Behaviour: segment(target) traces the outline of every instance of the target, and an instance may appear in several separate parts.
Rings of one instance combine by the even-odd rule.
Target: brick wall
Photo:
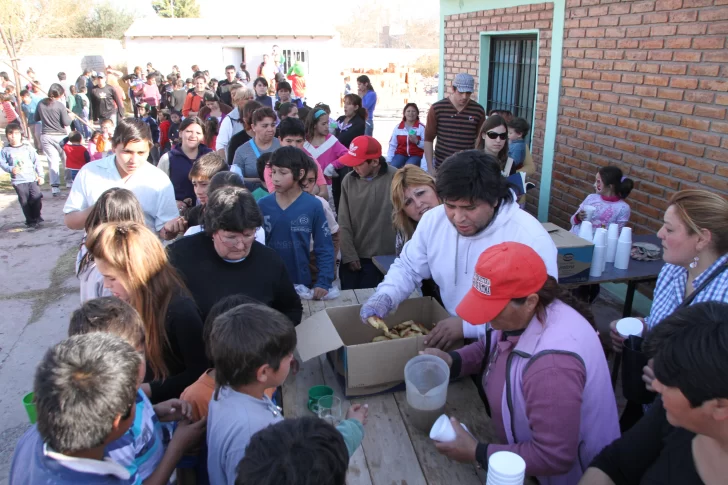
[[[553,2],[507,8],[496,9],[445,16],[444,84],[447,93],[450,89],[456,73],[467,72],[475,77],[475,92],[472,98],[477,100],[477,94],[479,83],[480,41],[480,32],[493,32],[538,29],[540,38],[537,80],[537,92],[532,151],[537,168],[537,174],[540,174],[543,151],[543,141],[549,80],[553,10]],[[535,205],[538,198],[538,190],[529,192],[529,210],[535,213]],[[532,178],[538,184],[541,175],[536,175]],[[481,104],[485,105],[485,100],[481,100]]]
[[[567,0],[560,107],[552,193],[549,215],[552,221],[568,227],[568,218],[591,189],[598,167],[615,164],[636,181],[636,188],[627,200],[632,208],[631,224],[640,232],[653,232],[659,228],[668,199],[675,191],[690,188],[701,188],[728,195],[728,13],[728,0],[656,0],[638,1],[598,0]]]

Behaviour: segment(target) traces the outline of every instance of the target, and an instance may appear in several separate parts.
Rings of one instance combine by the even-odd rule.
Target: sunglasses
[[[508,133],[498,133],[491,131],[490,131],[486,133],[486,134],[489,139],[496,140],[494,139],[499,138],[502,140],[506,140],[508,136]]]

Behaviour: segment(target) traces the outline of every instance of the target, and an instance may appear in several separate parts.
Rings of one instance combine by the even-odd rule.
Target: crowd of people
[[[73,87],[54,82],[43,99],[20,93],[29,124],[9,123],[0,166],[11,175],[28,226],[39,225],[44,174],[36,150],[47,154],[52,191],[59,187],[62,158],[71,188],[63,210],[65,225],[85,233],[77,261],[81,306],[70,318],[69,338],[50,348],[37,368],[34,389],[39,421],[19,440],[9,483],[169,483],[174,472],[177,483],[343,485],[349,459],[363,439],[369,409],[355,404],[336,427],[313,418],[283,419],[280,387],[290,372],[297,372],[295,327],[303,317],[301,299],[326,299],[345,289],[377,288],[360,310],[361,320],[388,315],[415,290],[437,299],[452,317],[439,322],[425,340],[425,352],[443,358],[454,378],[473,374],[500,442],[484,444],[457,425],[455,441],[434,444],[438,451],[456,461],[477,462],[485,468],[492,453],[511,450],[525,459],[527,473],[543,484],[720,483],[728,471],[728,364],[728,326],[723,317],[728,309],[728,200],[710,192],[689,189],[672,195],[660,233],[666,263],[657,281],[651,314],[643,320],[652,362],[644,371],[648,387],[662,396],[643,416],[639,404],[620,422],[605,353],[622,351],[623,340],[612,323],[610,334],[600,341],[590,304],[598,291],[568,291],[558,284],[557,246],[539,221],[523,209],[526,185],[517,183],[536,171],[528,144],[529,122],[506,111],[488,112],[471,98],[475,80],[467,74],[457,74],[445,98],[432,105],[423,123],[417,104],[406,104],[386,151],[372,135],[376,93],[368,76],[357,78],[361,94],[344,93],[343,115],[334,120],[329,105],[307,103],[303,71],[296,63],[286,74],[276,47],[252,79],[244,67],[227,66],[220,82],[195,66],[192,79],[136,68],[133,74],[84,72]],[[572,216],[573,232],[587,219],[595,228],[629,224],[628,197],[634,184],[617,166],[603,166],[594,175],[594,189]],[[385,277],[372,262],[375,255],[397,255]],[[22,137],[39,131],[39,146]],[[85,130],[97,119],[99,131]]]

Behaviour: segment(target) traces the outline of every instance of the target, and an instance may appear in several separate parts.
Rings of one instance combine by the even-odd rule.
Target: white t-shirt
[[[339,230],[339,226],[334,215],[330,205],[328,201],[319,196],[315,196],[321,203],[323,207],[324,211],[329,227],[331,234],[336,234]],[[313,252],[314,246],[313,235],[310,242],[310,252]]]
[[[179,216],[179,211],[176,204],[173,186],[168,176],[156,167],[148,163],[144,163],[125,181],[121,178],[115,163],[115,154],[101,159],[88,163],[78,173],[63,209],[64,214],[84,210],[94,204],[105,190],[116,187],[128,189],[136,196],[144,212],[146,225],[155,232],[161,231],[165,223]]]

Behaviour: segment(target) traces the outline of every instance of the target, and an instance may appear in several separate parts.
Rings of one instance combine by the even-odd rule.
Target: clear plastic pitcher
[[[413,425],[422,430],[429,431],[436,420],[443,412],[445,406],[450,375],[450,370],[447,364],[441,358],[430,355],[420,355],[409,360],[406,365],[404,371],[406,386],[406,395],[409,408],[409,418]]]

